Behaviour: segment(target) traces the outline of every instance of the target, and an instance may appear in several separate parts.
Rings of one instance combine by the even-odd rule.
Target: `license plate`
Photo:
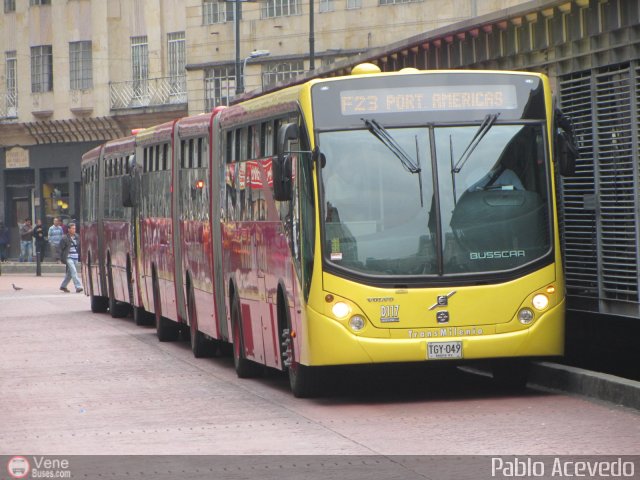
[[[461,341],[453,341],[449,342],[433,342],[427,343],[427,359],[459,359],[463,358],[462,343]]]

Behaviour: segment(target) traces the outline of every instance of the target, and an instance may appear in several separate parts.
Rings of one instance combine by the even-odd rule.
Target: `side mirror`
[[[279,156],[272,162],[273,179],[274,199],[277,201],[289,201],[292,197],[292,158],[290,154],[284,157]]]
[[[123,207],[137,207],[134,177],[131,175],[126,175],[121,178],[121,182],[122,202]]]
[[[556,156],[558,163],[560,174],[564,176],[571,176],[575,174],[576,161],[579,157],[579,152],[572,139],[568,133],[562,130],[558,132],[556,142]]]
[[[277,155],[272,164],[273,177],[274,199],[278,201],[286,201],[291,200],[292,192],[292,159],[291,155],[286,155],[285,151],[288,141],[299,139],[299,129],[296,123],[288,123],[283,125],[279,128],[277,140]]]
[[[575,130],[571,118],[558,109],[555,112],[556,137],[555,142],[555,157],[558,164],[560,174],[564,176],[571,176],[575,174],[576,161],[579,157],[579,151],[576,145],[575,136]]]

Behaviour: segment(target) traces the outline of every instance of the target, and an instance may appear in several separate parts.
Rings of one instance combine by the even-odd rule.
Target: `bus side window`
[[[263,151],[264,156],[272,156],[274,151],[274,146],[275,138],[274,134],[273,121],[269,121],[264,123],[261,136],[262,136],[264,144],[262,151]]]

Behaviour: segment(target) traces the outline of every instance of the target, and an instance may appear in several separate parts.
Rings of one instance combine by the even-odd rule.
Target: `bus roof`
[[[182,138],[192,137],[206,134],[211,124],[212,118],[216,115],[212,112],[210,112],[182,118],[176,122],[176,133]]]
[[[128,155],[134,153],[135,149],[135,136],[130,136],[108,141],[104,146],[104,150],[103,155],[106,157],[112,157],[124,155]]]
[[[249,99],[229,107],[221,112],[220,117],[220,123],[222,127],[244,123],[250,123],[257,118],[273,117],[290,112],[295,108],[299,101],[301,93],[312,82],[293,86],[257,97]]]
[[[83,167],[87,164],[97,162],[100,156],[102,149],[104,145],[98,145],[92,149],[82,155],[81,167]]]
[[[172,120],[162,124],[150,127],[142,131],[135,136],[136,144],[142,146],[170,142],[172,138],[174,127],[178,120]]]

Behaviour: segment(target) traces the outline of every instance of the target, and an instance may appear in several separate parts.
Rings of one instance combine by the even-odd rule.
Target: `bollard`
[[[40,251],[36,251],[36,276],[41,276],[41,255]]]

